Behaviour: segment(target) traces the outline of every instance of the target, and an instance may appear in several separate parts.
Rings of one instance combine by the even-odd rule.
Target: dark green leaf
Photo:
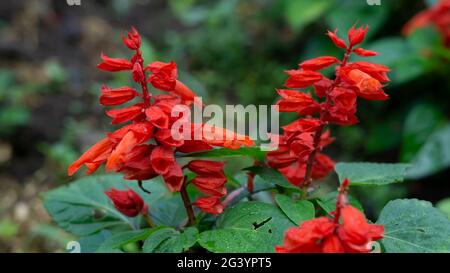
[[[397,163],[398,164],[382,163],[373,163],[358,162],[354,163],[340,163],[336,164],[335,170],[338,175],[341,182],[347,178],[350,180],[351,185],[355,185],[357,186],[362,185],[377,186],[395,183],[403,182],[405,174],[407,169],[410,165]]]
[[[441,129],[440,129],[431,135],[415,157],[411,160],[412,167],[408,169],[407,177],[415,179],[424,177],[435,173],[441,170],[450,166],[450,125],[448,125]]]
[[[306,220],[313,219],[315,215],[315,209],[313,204],[307,200],[303,200],[293,201],[292,198],[284,195],[277,194],[275,198],[276,203],[278,204],[281,209],[292,222],[297,225]]]
[[[285,230],[294,225],[280,209],[270,204],[258,202],[247,202],[241,203],[232,208],[226,210],[220,217],[217,222],[216,229],[206,231],[200,234],[199,241],[200,245],[212,252],[219,253],[265,253],[274,252],[275,245],[281,244]]]
[[[265,182],[278,185],[287,188],[298,190],[300,190],[299,188],[289,183],[283,176],[283,175],[276,170],[272,168],[259,166],[253,166],[244,169],[245,171],[249,171],[254,173],[262,178]]]
[[[388,203],[380,214],[377,224],[382,224],[385,228],[384,238],[382,239],[382,243],[386,252],[394,252],[392,253],[405,252],[413,253],[422,252],[450,252],[450,220],[441,212],[433,207],[431,203],[414,199],[398,199]]]
[[[163,228],[155,232],[145,240],[143,248],[143,252],[148,253],[180,253],[186,251],[191,247],[197,242],[198,233],[197,229],[193,227],[189,227],[181,233],[172,228]]]

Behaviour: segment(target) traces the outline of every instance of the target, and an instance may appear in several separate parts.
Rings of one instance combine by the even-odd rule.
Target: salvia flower
[[[342,183],[336,204],[336,210],[331,213],[331,217],[320,217],[310,220],[303,221],[300,226],[288,229],[285,234],[283,245],[276,247],[276,252],[281,253],[366,253],[371,252],[373,242],[379,240],[383,237],[384,229],[382,225],[369,224],[362,212],[347,203],[347,188],[350,181],[346,180]]]
[[[279,138],[279,144],[277,149],[267,154],[268,165],[279,170],[291,184],[305,188],[309,187],[312,181],[327,176],[334,168],[334,161],[321,151],[334,140],[329,131],[324,131],[327,125],[332,124],[345,126],[357,123],[357,98],[372,100],[386,100],[389,96],[383,90],[385,83],[389,81],[387,74],[389,68],[383,65],[365,61],[350,62],[350,58],[353,53],[365,57],[374,56],[378,53],[358,46],[364,41],[368,28],[352,26],[347,34],[347,41],[337,36],[337,30],[333,32],[328,31],[327,35],[338,48],[345,49],[344,57],[340,60],[333,56],[322,56],[301,62],[298,69],[285,71],[288,77],[284,84],[288,89],[276,89],[281,98],[277,103],[280,112],[294,112],[305,116],[283,127],[283,133]],[[334,79],[328,78],[319,71],[333,66],[335,70]],[[313,87],[316,98],[324,98],[323,102],[317,101],[312,95],[299,89]]]
[[[441,34],[447,47],[450,47],[450,0],[439,0],[435,5],[428,9],[419,13],[412,18],[403,28],[403,33],[406,35],[410,35],[413,31],[417,29],[431,24],[435,26]]]
[[[135,191],[131,189],[125,190],[120,190],[113,188],[105,193],[111,200],[115,207],[115,208],[123,214],[129,217],[135,217],[140,214],[147,215],[148,211],[148,206],[144,202],[140,195],[135,192]]]
[[[94,173],[101,165],[105,165],[105,171],[121,172],[126,180],[147,180],[161,175],[170,191],[181,191],[185,175],[182,168],[175,159],[175,152],[200,152],[218,147],[235,148],[254,145],[253,141],[248,137],[239,135],[221,128],[213,127],[202,124],[187,124],[187,134],[192,138],[174,138],[171,129],[173,124],[183,117],[172,117],[172,110],[178,106],[190,106],[194,100],[195,93],[178,79],[177,64],[172,61],[166,63],[159,60],[146,65],[141,52],[141,38],[137,30],[133,28],[123,39],[124,45],[134,52],[129,59],[113,58],[101,54],[102,61],[97,67],[102,70],[112,72],[127,71],[131,74],[131,78],[140,86],[140,92],[132,87],[126,86],[114,88],[103,85],[101,89],[100,103],[105,106],[118,106],[131,101],[131,106],[107,110],[106,114],[111,118],[111,124],[124,124],[121,128],[107,134],[105,138],[90,148],[77,160],[68,167],[68,175],[72,175],[84,165],[87,169],[88,174]],[[201,191],[206,194],[223,197],[226,193],[225,183],[226,179],[222,172],[223,163],[200,163],[200,167],[193,167],[199,164],[194,162],[190,166],[196,169],[198,176],[192,183]],[[155,95],[150,94],[150,86],[168,93]],[[200,129],[200,139],[191,137]]]

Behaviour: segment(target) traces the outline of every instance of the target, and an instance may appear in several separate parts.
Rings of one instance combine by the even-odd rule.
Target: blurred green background
[[[127,73],[105,73],[96,70],[100,52],[116,57],[128,57],[129,52],[121,43],[121,35],[133,25],[145,36],[143,49],[145,60],[177,61],[181,79],[201,95],[206,103],[227,104],[274,104],[277,98],[275,88],[281,88],[286,77],[282,70],[295,68],[300,61],[320,55],[341,55],[325,35],[327,29],[339,29],[340,37],[345,37],[347,29],[355,23],[369,25],[370,29],[364,47],[382,53],[370,60],[392,67],[391,81],[385,89],[392,98],[385,102],[359,101],[358,113],[361,123],[351,127],[332,128],[332,133],[338,139],[327,151],[337,161],[410,162],[413,166],[407,176],[411,183],[384,187],[352,190],[365,206],[368,215],[373,218],[389,199],[411,197],[430,200],[450,216],[450,170],[450,109],[450,50],[443,47],[442,39],[432,26],[418,30],[410,37],[401,37],[401,28],[412,16],[435,2],[417,0],[381,1],[381,5],[369,6],[365,0],[139,0],[81,0],[81,6],[70,6],[63,0],[0,1],[0,252],[21,252],[56,251],[62,249],[70,237],[51,224],[39,197],[42,192],[71,181],[66,175],[67,166],[111,128],[98,101],[101,82],[116,87],[131,83]],[[244,163],[230,159],[230,172],[238,172]],[[292,116],[282,115],[281,124],[286,124]],[[331,186],[336,186],[336,176],[330,176]]]

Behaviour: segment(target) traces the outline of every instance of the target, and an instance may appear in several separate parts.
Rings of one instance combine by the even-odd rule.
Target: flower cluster
[[[177,64],[172,61],[168,63],[157,61],[145,65],[141,52],[141,39],[139,34],[134,28],[123,39],[124,44],[134,53],[130,59],[112,58],[101,54],[102,61],[97,67],[102,70],[111,72],[126,71],[130,72],[134,82],[140,86],[141,92],[132,87],[126,86],[115,88],[111,88],[105,85],[101,89],[100,103],[105,106],[117,106],[138,98],[140,102],[118,109],[110,109],[105,112],[112,120],[112,124],[125,124],[122,128],[110,133],[103,139],[89,149],[68,168],[68,175],[72,175],[84,165],[87,169],[88,175],[94,172],[104,163],[106,171],[120,172],[124,174],[124,179],[142,181],[161,175],[169,189],[174,192],[180,191],[185,180],[182,168],[175,158],[175,152],[197,152],[211,149],[215,146],[231,148],[238,148],[242,145],[253,146],[253,141],[246,136],[241,136],[221,128],[213,127],[202,124],[189,123],[187,127],[189,138],[182,138],[186,134],[174,136],[172,125],[184,117],[180,115],[173,115],[172,110],[177,106],[190,106],[194,101],[195,93],[179,80],[177,76]],[[217,175],[223,167],[223,163],[205,163],[193,162],[188,166],[200,175],[193,182],[199,189],[210,195],[213,191],[215,196],[222,196],[226,194],[224,184],[226,180],[225,176]],[[155,88],[167,92],[167,94],[153,95],[149,92],[148,82]],[[201,209],[205,209],[205,199],[200,199],[197,203]],[[200,139],[191,136],[200,132]],[[220,213],[220,209],[216,208],[213,212]],[[209,206],[205,211],[212,211]]]
[[[290,228],[286,232],[283,245],[276,247],[276,252],[283,253],[369,253],[372,249],[372,243],[383,237],[384,229],[383,225],[368,224],[363,213],[354,207],[348,204],[347,197],[347,190],[349,182],[346,178],[341,185],[337,199],[335,211],[331,213],[333,217],[321,217],[302,222],[299,227]]]
[[[277,150],[268,153],[267,158],[269,166],[278,169],[291,184],[307,188],[313,180],[325,177],[334,167],[334,161],[327,156],[321,153],[322,149],[334,141],[328,130],[324,130],[326,125],[330,124],[343,125],[351,125],[358,122],[356,115],[357,97],[372,100],[385,100],[389,97],[383,92],[383,83],[388,82],[387,74],[389,67],[365,61],[350,62],[349,58],[352,53],[364,57],[376,56],[377,52],[357,47],[364,39],[369,27],[352,27],[348,32],[348,43],[337,36],[336,31],[326,33],[337,47],[346,50],[342,61],[332,56],[323,56],[299,63],[299,69],[286,71],[288,78],[284,84],[288,89],[278,89],[277,91],[281,98],[277,103],[280,112],[294,112],[304,116],[290,124],[283,127],[283,134],[279,138],[279,145]],[[318,71],[335,65],[335,80],[328,78]],[[313,86],[315,97],[325,99],[321,104],[311,94],[293,89],[300,89]]]
[[[227,191],[225,184],[227,180],[223,170],[225,162],[221,162],[202,160],[195,160],[190,162],[187,166],[189,170],[196,174],[196,177],[191,180],[191,182],[199,191],[210,196],[198,198],[194,205],[206,212],[213,214],[218,214],[222,213],[224,209],[224,205],[220,201],[220,197],[227,195]]]
[[[407,35],[411,34],[415,29],[431,24],[435,26],[441,34],[444,40],[447,47],[450,47],[450,0],[441,0],[432,7],[426,10],[419,13],[415,16],[404,26],[403,31],[404,34]]]

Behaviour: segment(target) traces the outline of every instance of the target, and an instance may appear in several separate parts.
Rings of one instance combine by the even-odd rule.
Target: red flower
[[[303,221],[299,227],[291,228],[286,231],[284,241],[282,246],[277,246],[275,250],[279,253],[367,253],[371,251],[371,243],[380,239],[383,237],[384,227],[380,225],[368,224],[363,214],[355,208],[347,204],[347,199],[346,194],[349,180],[345,180],[342,184],[338,198],[337,196],[336,210],[332,212],[333,218],[321,217],[315,219]],[[342,223],[338,222],[342,219]]]
[[[183,182],[183,178],[184,176],[181,168],[178,163],[173,163],[169,168],[166,173],[163,174],[163,177],[166,184],[170,191],[175,192],[179,192],[182,186]]]
[[[343,49],[347,49],[347,45],[346,45],[345,41],[337,36],[337,30],[333,31],[335,32],[327,31],[327,34],[336,46]]]
[[[365,57],[377,56],[379,54],[376,52],[371,50],[367,50],[362,48],[357,48],[353,50],[354,53],[360,56]]]
[[[368,26],[364,27],[366,28],[359,27],[355,29],[355,26],[353,26],[349,29],[348,34],[348,38],[350,45],[350,47],[352,47],[356,45],[361,43],[363,41],[368,30]]]
[[[104,193],[113,201],[115,208],[123,214],[129,217],[135,217],[141,214],[146,215],[148,210],[148,206],[144,202],[142,198],[134,191],[132,189],[124,190],[118,190],[114,188]]]
[[[151,71],[151,75],[149,81],[154,87],[166,91],[172,91],[175,89],[177,78],[177,67],[175,62],[171,61],[170,63],[156,62],[150,64],[145,68]]]
[[[97,68],[107,71],[114,72],[121,71],[132,70],[133,66],[133,64],[129,61],[125,59],[115,58],[111,58],[103,54],[101,54],[101,58],[103,59],[103,62],[98,65],[97,64]]]
[[[289,70],[285,71],[289,76],[289,77],[284,84],[286,87],[291,88],[302,88],[307,87],[312,84],[319,81],[323,78],[322,74],[319,73],[314,71],[308,70]]]
[[[218,174],[223,174],[223,169],[226,163],[222,162],[205,160],[192,160],[194,161],[190,161],[188,165],[187,164],[188,169],[197,174],[204,175],[209,175],[214,176]]]
[[[106,85],[102,85],[101,90],[102,94],[100,97],[100,103],[103,105],[107,106],[111,106],[120,105],[131,100],[136,97],[139,96],[138,92],[134,89],[130,87],[127,86],[113,89],[108,88]]]
[[[212,196],[208,197],[201,197],[196,200],[193,204],[194,205],[201,209],[202,211],[213,214],[220,214],[224,211],[224,206],[221,202],[219,197],[215,196]]]
[[[152,151],[151,156],[151,162],[154,169],[156,173],[160,174],[164,174],[168,172],[172,165],[175,161],[174,155],[174,151],[172,149],[162,146],[158,146]]]
[[[314,101],[312,97],[308,94],[294,90],[277,89],[278,94],[283,98],[276,103],[279,108],[279,112],[296,112],[302,115],[309,115],[317,113],[320,111],[320,105]]]
[[[107,138],[100,141],[87,150],[81,157],[70,165],[68,169],[68,175],[71,176],[84,164],[88,169],[86,174],[90,174],[96,171],[100,166],[100,165],[104,163],[110,155],[114,146],[112,142]]]
[[[446,46],[450,46],[450,0],[440,0],[439,2],[429,9],[419,13],[415,16],[404,26],[403,31],[404,35],[409,35],[416,29],[431,24],[435,25],[441,34],[444,39]]]
[[[322,56],[317,58],[316,58],[305,61],[299,64],[300,67],[305,70],[319,70],[330,66],[336,63],[337,63],[341,62],[336,58],[332,56]]]
[[[139,34],[137,30],[133,27],[131,32],[127,32],[127,37],[123,36],[122,35],[122,39],[125,45],[131,50],[136,50],[140,48],[141,44],[141,39]]]
[[[116,109],[108,110],[107,109],[106,114],[113,119],[111,123],[113,124],[117,124],[134,120],[141,116],[141,118],[144,114],[143,112],[144,110],[144,105],[141,103],[139,103],[134,105],[120,109]]]

